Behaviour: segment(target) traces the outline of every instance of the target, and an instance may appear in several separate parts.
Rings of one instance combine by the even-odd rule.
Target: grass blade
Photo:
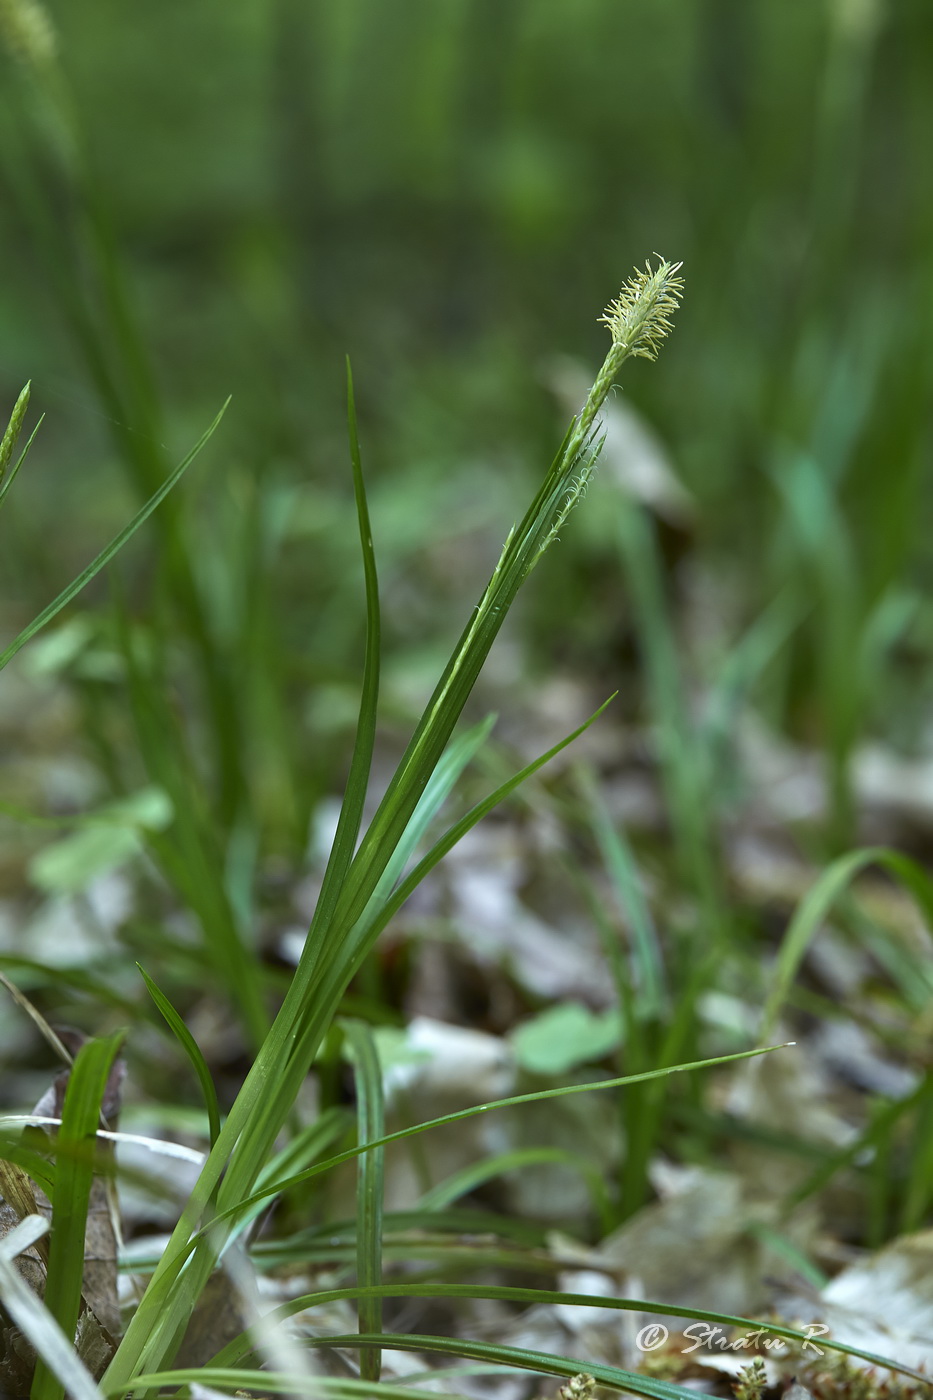
[[[209,427],[196,444],[129,523],[98,555],[8,646],[0,655],[0,670],[6,665],[20,649],[72,600],[100,570],[107,565],[166,497],[209,440],[218,426],[227,407],[226,402]]]
[[[402,1284],[393,1281],[377,1289],[381,1297],[422,1297],[475,1298],[536,1305],[592,1306],[609,1310],[641,1312],[650,1315],[672,1316],[751,1330],[760,1329],[782,1339],[803,1344],[809,1340],[807,1332],[775,1321],[764,1324],[751,1318],[661,1302],[541,1289],[483,1284],[412,1283]],[[271,1325],[312,1307],[359,1296],[359,1289],[346,1288],[317,1292],[293,1299],[266,1314]],[[819,1334],[818,1345],[927,1382],[929,1378],[899,1362]],[[225,1347],[212,1360],[211,1365],[218,1367],[235,1364],[250,1354],[249,1334],[245,1332]],[[459,1339],[445,1339],[454,1351],[462,1341],[465,1348],[475,1344]],[[321,1338],[321,1344],[340,1344],[333,1338]],[[388,1334],[394,1347],[400,1338],[395,1334]],[[438,1349],[428,1345],[425,1350]],[[463,1355],[473,1354],[464,1349]]]
[[[320,1114],[313,1123],[298,1132],[272,1159],[257,1177],[257,1187],[262,1187],[288,1177],[301,1170],[342,1137],[352,1128],[353,1118],[351,1110],[335,1105]],[[231,1234],[231,1238],[236,1238],[265,1208],[265,1202],[260,1202]]]
[[[181,1016],[141,965],[137,963],[138,969],[157,1008],[185,1051],[200,1082],[208,1115],[211,1147],[215,1144],[220,1131],[220,1114],[216,1091],[209,1068],[196,1041]]]
[[[659,940],[645,895],[641,885],[632,852],[623,834],[614,825],[594,776],[589,770],[581,770],[581,785],[593,832],[606,869],[612,880],[621,909],[631,925],[639,1012],[646,1019],[659,1014],[664,1010],[666,995],[663,962]]]
[[[41,1153],[35,1151],[23,1143],[19,1135],[14,1139],[7,1140],[0,1132],[0,1164],[10,1163],[41,1187],[42,1191],[51,1199],[54,1191],[55,1169]],[[0,1165],[0,1195],[8,1203],[13,1204],[13,1194],[9,1187],[7,1174]]]
[[[355,741],[348,778],[335,835],[307,943],[315,960],[321,951],[319,940],[326,940],[342,887],[352,860],[362,818],[374,747],[380,676],[381,616],[377,571],[360,453],[351,367],[347,359],[347,419],[354,492],[364,572],[366,607],[366,636],[363,681]]]
[[[121,1032],[106,1038],[87,1042],[80,1050],[71,1071],[63,1105],[61,1126],[57,1139],[56,1183],[52,1199],[52,1224],[48,1278],[45,1294],[45,1305],[66,1337],[73,1339],[78,1320],[82,1293],[87,1215],[94,1170],[95,1136],[109,1072],[125,1035]],[[31,1400],[61,1400],[64,1390],[61,1379],[40,1356],[32,1385]]]
[[[212,1387],[235,1388],[237,1393],[249,1394],[254,1391],[280,1393],[290,1396],[307,1393],[315,1400],[373,1400],[372,1383],[364,1380],[241,1368],[226,1370],[211,1367],[180,1369],[147,1374],[138,1378],[139,1385],[153,1388],[201,1386],[200,1394],[206,1397],[213,1393]],[[437,1393],[400,1384],[382,1384],[377,1394],[384,1400],[431,1400]],[[444,1389],[445,1400],[469,1400],[466,1396]],[[113,1397],[124,1392],[126,1388],[108,1387],[105,1393]]]
[[[384,1183],[384,1148],[380,1147],[361,1152],[357,1165],[357,1275],[359,1282],[367,1287],[378,1287],[382,1280],[382,1247]],[[369,1027],[358,1021],[342,1022],[353,1058],[357,1101],[357,1137],[362,1148],[384,1136],[384,1107],[381,1068],[374,1038]],[[382,1329],[382,1306],[378,1295],[361,1299],[359,1306],[360,1332],[379,1333]],[[361,1377],[365,1380],[379,1382],[381,1367],[381,1351],[377,1348],[366,1348],[360,1354]]]
[[[721,1064],[750,1059],[787,1047],[787,1045],[774,1045],[700,1061],[670,1066],[626,1076],[542,1090],[477,1105],[398,1130],[368,1144],[349,1149],[276,1184],[254,1193],[239,1203],[218,1214],[212,1225],[229,1218],[234,1218],[257,1202],[278,1194],[358,1156],[363,1152],[414,1136],[433,1128],[460,1121],[494,1110],[579,1093],[618,1088],[671,1075],[714,1067]],[[194,1246],[194,1240],[188,1246],[189,1250]],[[198,1234],[206,1233],[210,1226]]]
[[[437,1184],[421,1196],[416,1207],[420,1211],[434,1212],[442,1210],[488,1181],[505,1174],[531,1165],[548,1164],[559,1164],[575,1170],[584,1178],[592,1196],[594,1207],[601,1218],[605,1217],[607,1205],[601,1171],[585,1158],[566,1148],[542,1146],[518,1149],[486,1158],[468,1165]]]
[[[458,1338],[447,1338],[388,1333],[393,1348],[450,1354],[506,1364],[547,1374],[572,1376],[587,1371],[600,1383],[655,1400],[695,1400],[696,1390],[603,1364],[558,1356],[547,1353]],[[819,1346],[857,1357],[877,1366],[896,1371],[928,1386],[930,1378],[889,1358],[830,1340],[818,1332]],[[372,1339],[367,1337],[328,1336],[309,1340],[309,1345],[337,1347],[366,1345]],[[779,1334],[804,1343],[810,1339],[805,1333],[786,1328],[769,1328]],[[730,1325],[750,1325],[754,1330],[762,1324],[738,1318],[728,1319]],[[587,1306],[591,1295],[569,1295],[578,1305]],[[650,1310],[659,1313],[672,1310],[670,1305],[656,1305]],[[638,1302],[633,1300],[631,1306],[637,1310]],[[708,1314],[701,1314],[701,1320],[708,1320]]]
[[[63,1332],[45,1304],[21,1277],[13,1261],[17,1255],[40,1239],[48,1229],[48,1222],[38,1216],[30,1216],[22,1221],[0,1241],[0,1300],[18,1330],[31,1342],[48,1373],[57,1381],[58,1394],[62,1394],[66,1387],[71,1400],[102,1400],[103,1394],[77,1355],[70,1340]]]
[[[933,1093],[929,1092],[933,1085],[933,1078],[929,1073],[925,1079],[925,1087],[928,1091],[919,1107],[914,1132],[907,1180],[903,1191],[900,1228],[905,1234],[921,1229],[933,1195]]]
[[[345,962],[357,948],[371,946],[374,929],[384,927],[387,920],[385,909],[396,906],[392,893],[408,862],[464,770],[476,755],[489,735],[495,716],[491,716],[451,742],[439,761],[372,894],[358,924],[345,939],[341,952]]]
[[[856,876],[869,865],[878,864],[888,869],[914,896],[928,921],[933,922],[933,884],[920,866],[909,858],[889,848],[873,847],[860,849],[838,858],[823,872],[802,900],[784,935],[778,955],[773,985],[763,1012],[761,1033],[764,1039],[771,1035],[794,978],[809,945],[832,906]]]
[[[418,864],[395,890],[378,914],[375,924],[368,923],[366,910],[361,920],[361,928],[366,928],[366,943],[371,942],[398,911],[425,877],[464,836],[523,783],[581,735],[599,718],[615,697],[614,693],[584,723],[542,755],[527,765],[473,807],[435,843]],[[355,930],[353,936],[354,945],[360,941],[360,930]]]
[[[784,1197],[781,1204],[782,1217],[786,1217],[805,1200],[821,1190],[837,1172],[863,1157],[871,1149],[873,1158],[889,1138],[894,1126],[904,1114],[916,1107],[921,1115],[927,1114],[933,1101],[933,1073],[928,1072],[914,1090],[903,1098],[885,1102],[880,1105],[865,1130],[813,1170],[804,1180]],[[905,1204],[910,1198],[909,1190],[905,1198]]]

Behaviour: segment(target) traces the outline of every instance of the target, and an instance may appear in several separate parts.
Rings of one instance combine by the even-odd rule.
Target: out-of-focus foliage
[[[684,259],[690,291],[664,376],[635,371],[629,393],[662,429],[702,507],[702,533],[750,565],[749,593],[759,599],[807,550],[794,536],[793,513],[838,512],[858,595],[851,607],[864,614],[918,553],[930,359],[933,201],[926,143],[933,114],[933,20],[924,0],[825,0],[777,5],[766,0],[408,0],[399,5],[373,0],[173,0],[130,17],[114,0],[79,0],[50,7],[103,196],[128,272],[171,422],[192,420],[227,391],[236,397],[235,439],[227,450],[251,471],[270,462],[275,477],[328,489],[341,464],[339,375],[348,349],[380,439],[374,462],[411,495],[424,484],[439,512],[490,495],[493,469],[538,461],[536,449],[553,438],[554,410],[541,382],[543,348],[601,358],[604,334],[581,309],[602,306],[645,247]],[[51,291],[14,200],[0,203],[6,274],[0,281],[0,375],[7,398],[29,371],[56,412],[59,450],[78,478],[71,489],[94,511],[93,462],[106,427],[62,336]],[[8,63],[3,67],[3,149],[29,148],[21,92]],[[442,492],[436,483],[468,460],[468,479]]]

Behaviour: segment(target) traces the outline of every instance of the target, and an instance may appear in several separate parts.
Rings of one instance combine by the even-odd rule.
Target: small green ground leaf
[[[566,1002],[552,1007],[519,1025],[510,1037],[520,1066],[533,1073],[544,1075],[561,1075],[581,1065],[601,1060],[619,1045],[621,1027],[619,1014],[614,1010],[603,1013],[594,1013],[578,1002]]]
[[[34,856],[28,867],[29,878],[36,887],[46,893],[69,893],[85,889],[98,876],[122,866],[139,854],[142,848],[138,835],[131,827],[88,827],[55,843]]]
[[[90,613],[84,612],[72,616],[58,626],[48,630],[43,638],[35,643],[28,655],[27,673],[32,678],[57,676],[66,670],[84,651],[95,637],[97,630],[94,619]]]
[[[47,893],[68,893],[85,889],[94,878],[126,863],[140,853],[143,848],[140,834],[142,830],[162,830],[171,823],[173,812],[171,801],[161,788],[150,786],[83,819],[79,829],[44,848],[29,862],[28,873],[33,885]]]

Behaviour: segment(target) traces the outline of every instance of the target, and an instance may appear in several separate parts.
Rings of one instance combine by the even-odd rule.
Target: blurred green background
[[[559,442],[567,416],[546,385],[551,356],[565,352],[596,368],[607,342],[595,318],[632,267],[654,251],[684,261],[687,297],[661,364],[626,367],[625,398],[658,430],[697,506],[696,523],[672,553],[725,573],[737,631],[788,588],[800,606],[791,641],[769,665],[760,700],[774,721],[830,750],[842,775],[854,742],[872,726],[907,746],[922,744],[933,618],[926,600],[933,290],[933,12],[924,0],[366,0],[169,0],[133,14],[112,0],[50,4],[58,57],[29,63],[28,4],[4,0],[0,16],[20,59],[3,61],[1,87],[0,398],[11,403],[26,377],[47,419],[5,533],[0,582],[13,621],[76,568],[206,425],[228,393],[234,396],[222,432],[185,485],[184,534],[212,633],[232,645],[247,598],[278,554],[277,594],[252,632],[259,651],[301,686],[350,683],[359,655],[361,608],[345,444],[343,355],[353,360],[393,646],[413,669],[479,586],[507,525]],[[613,671],[626,617],[612,532],[581,511],[524,610],[525,668]],[[852,834],[843,776],[837,776],[837,838]]]

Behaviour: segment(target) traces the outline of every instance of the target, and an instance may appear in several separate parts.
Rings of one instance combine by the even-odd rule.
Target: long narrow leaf
[[[57,1158],[55,1187],[52,1200],[52,1226],[48,1277],[44,1302],[66,1337],[73,1338],[78,1320],[82,1292],[87,1214],[94,1171],[95,1135],[110,1069],[124,1037],[122,1031],[105,1039],[88,1041],[81,1049],[72,1068],[64,1100],[61,1125],[57,1139]],[[32,1400],[61,1400],[63,1390],[62,1380],[40,1356],[36,1368],[31,1394]]]
[[[472,1207],[432,1210],[428,1221],[420,1205],[410,1210],[385,1212],[383,1220],[385,1237],[423,1228],[429,1223],[433,1231],[461,1236],[475,1233],[503,1238],[533,1249],[544,1248],[549,1233],[546,1227],[535,1222]],[[316,1244],[355,1242],[356,1218],[339,1221],[330,1220],[283,1239],[266,1239],[257,1241],[252,1249],[253,1258],[274,1261],[287,1258],[289,1262],[300,1260],[302,1248]]]
[[[775,978],[762,1015],[762,1036],[772,1035],[781,1008],[806,951],[833,904],[858,874],[869,865],[878,864],[887,868],[912,893],[929,921],[933,921],[933,882],[918,864],[902,854],[889,848],[876,847],[857,850],[837,859],[820,876],[804,897],[786,931],[779,950]]]
[[[382,1248],[384,1180],[384,1147],[375,1147],[360,1154],[357,1165],[357,1278],[365,1287],[378,1287],[382,1280]],[[384,1134],[384,1110],[381,1068],[374,1038],[369,1027],[360,1022],[347,1021],[342,1023],[353,1055],[357,1103],[357,1135],[360,1146],[364,1147],[379,1140]],[[382,1330],[382,1302],[376,1295],[362,1299],[359,1306],[360,1332],[377,1333]],[[378,1382],[381,1368],[381,1352],[377,1348],[361,1351],[360,1366],[363,1379]]]
[[[907,1180],[902,1192],[901,1218],[900,1229],[907,1234],[920,1229],[933,1194],[933,1093],[928,1092],[918,1111],[910,1153]],[[931,1082],[932,1077],[929,1073],[926,1077],[928,1090],[932,1087]]]
[[[661,1013],[666,999],[664,971],[660,944],[647,901],[640,883],[634,859],[624,835],[613,822],[594,776],[587,770],[581,770],[581,780],[593,831],[606,869],[615,887],[618,901],[631,926],[633,937],[639,1012],[646,1018]]]
[[[579,1093],[618,1088],[679,1073],[691,1072],[741,1060],[747,1060],[788,1047],[784,1045],[775,1045],[694,1062],[666,1067],[637,1074],[537,1091],[466,1108],[428,1121],[395,1131],[365,1145],[349,1149],[309,1168],[284,1181],[254,1193],[239,1203],[218,1214],[208,1230],[225,1219],[234,1218],[258,1201],[292,1188],[320,1174],[355,1158],[363,1152],[414,1136],[439,1126],[461,1121],[490,1111]]]
[[[215,1144],[220,1131],[220,1114],[216,1091],[210,1070],[196,1041],[179,1013],[138,962],[137,967],[156,1006],[183,1048],[189,1059],[200,1083],[208,1115],[211,1147]]]
[[[367,946],[388,923],[426,876],[459,842],[468,832],[526,781],[584,733],[602,714],[615,697],[615,692],[583,724],[498,787],[493,792],[476,804],[435,843],[416,866],[397,887],[384,905],[375,911],[369,903],[347,944],[354,949],[365,940]]]
[[[499,1176],[534,1165],[555,1164],[567,1167],[579,1173],[589,1188],[595,1208],[601,1213],[607,1208],[601,1170],[585,1158],[565,1148],[542,1146],[519,1149],[489,1157],[468,1165],[425,1192],[417,1203],[418,1209],[429,1212],[439,1211],[468,1194],[484,1183]]]
[[[355,500],[364,572],[366,607],[366,638],[362,689],[355,741],[348,778],[334,839],[308,938],[312,958],[316,959],[330,931],[331,918],[352,859],[361,822],[374,749],[380,674],[381,616],[377,571],[359,446],[351,366],[347,359],[347,418]]]
[[[360,920],[362,927],[372,927],[380,917],[395,886],[429,826],[441,808],[463,772],[485,742],[493,726],[495,716],[490,716],[451,742],[443,754],[391,856]]]
[[[39,1010],[14,982],[0,970],[0,983],[8,992],[17,1005],[21,1008],[32,1021],[47,1044],[56,1056],[66,1065],[70,1067],[73,1062],[73,1057],[56,1032]]]
[[[592,1306],[605,1309],[683,1318],[750,1330],[759,1329],[787,1341],[822,1347],[855,1357],[917,1379],[930,1380],[913,1369],[895,1360],[832,1339],[819,1332],[812,1341],[807,1332],[773,1320],[765,1324],[750,1318],[669,1303],[540,1289],[482,1284],[450,1284],[431,1281],[429,1285],[388,1283],[375,1290],[382,1297],[436,1297],[481,1299],[535,1305]],[[268,1323],[280,1322],[297,1313],[345,1299],[361,1298],[359,1287],[320,1291],[295,1298],[271,1311],[266,1317]],[[234,1365],[250,1354],[252,1344],[247,1331],[220,1350],[210,1363],[213,1368]],[[323,1344],[342,1345],[332,1338],[323,1338]],[[399,1340],[397,1334],[389,1334],[394,1347]],[[462,1339],[452,1339],[454,1349]]]
[[[435,1352],[509,1364],[515,1367],[554,1375],[571,1376],[586,1372],[605,1385],[644,1396],[651,1400],[696,1400],[696,1391],[651,1377],[595,1362],[557,1356],[548,1353],[458,1338],[446,1338],[393,1333],[388,1335],[393,1349]],[[825,1347],[867,1360],[872,1364],[896,1371],[928,1385],[930,1378],[891,1359],[833,1342],[818,1332],[816,1342],[810,1342],[811,1347]],[[308,1345],[334,1347],[364,1346],[374,1339],[351,1336],[327,1336],[308,1340]],[[592,1302],[588,1295],[575,1295],[577,1306],[586,1306]],[[804,1333],[795,1333],[795,1340],[809,1341]],[[653,1311],[662,1312],[664,1308],[658,1307]],[[752,1322],[753,1329],[762,1325]]]
[[[866,1152],[876,1152],[879,1144],[887,1139],[893,1127],[903,1115],[916,1108],[922,1112],[933,1100],[933,1073],[928,1072],[912,1092],[900,1099],[882,1102],[866,1129],[815,1169],[783,1198],[781,1205],[782,1216],[786,1217],[801,1203],[821,1190],[839,1171],[865,1156]]]
[[[15,1326],[34,1347],[43,1364],[58,1380],[60,1393],[66,1386],[71,1400],[102,1400],[103,1395],[75,1351],[70,1338],[65,1335],[44,1303],[22,1278],[13,1261],[18,1254],[41,1239],[48,1229],[48,1222],[40,1216],[30,1216],[20,1222],[0,1243],[0,1300]]]
[[[335,1104],[320,1114],[314,1122],[298,1132],[272,1159],[257,1177],[257,1189],[289,1177],[315,1160],[335,1142],[343,1137],[353,1122],[351,1110]],[[232,1241],[267,1207],[260,1201],[231,1234]]]
[[[8,646],[0,655],[0,670],[4,667],[21,648],[70,602],[100,570],[108,564],[148,518],[173,488],[209,440],[218,426],[229,402],[229,398],[207,430],[181,462],[129,523],[98,555]]]
[[[134,1384],[160,1390],[165,1387],[201,1386],[199,1394],[207,1398],[216,1386],[246,1394],[256,1391],[298,1395],[306,1393],[315,1400],[373,1400],[372,1382],[351,1378],[251,1369],[222,1370],[211,1368],[182,1368],[141,1375]],[[427,1391],[400,1384],[381,1384],[378,1391],[379,1400],[436,1400],[437,1391]],[[444,1389],[445,1400],[469,1400],[466,1396]],[[105,1394],[115,1396],[126,1392],[127,1387],[108,1386]]]

